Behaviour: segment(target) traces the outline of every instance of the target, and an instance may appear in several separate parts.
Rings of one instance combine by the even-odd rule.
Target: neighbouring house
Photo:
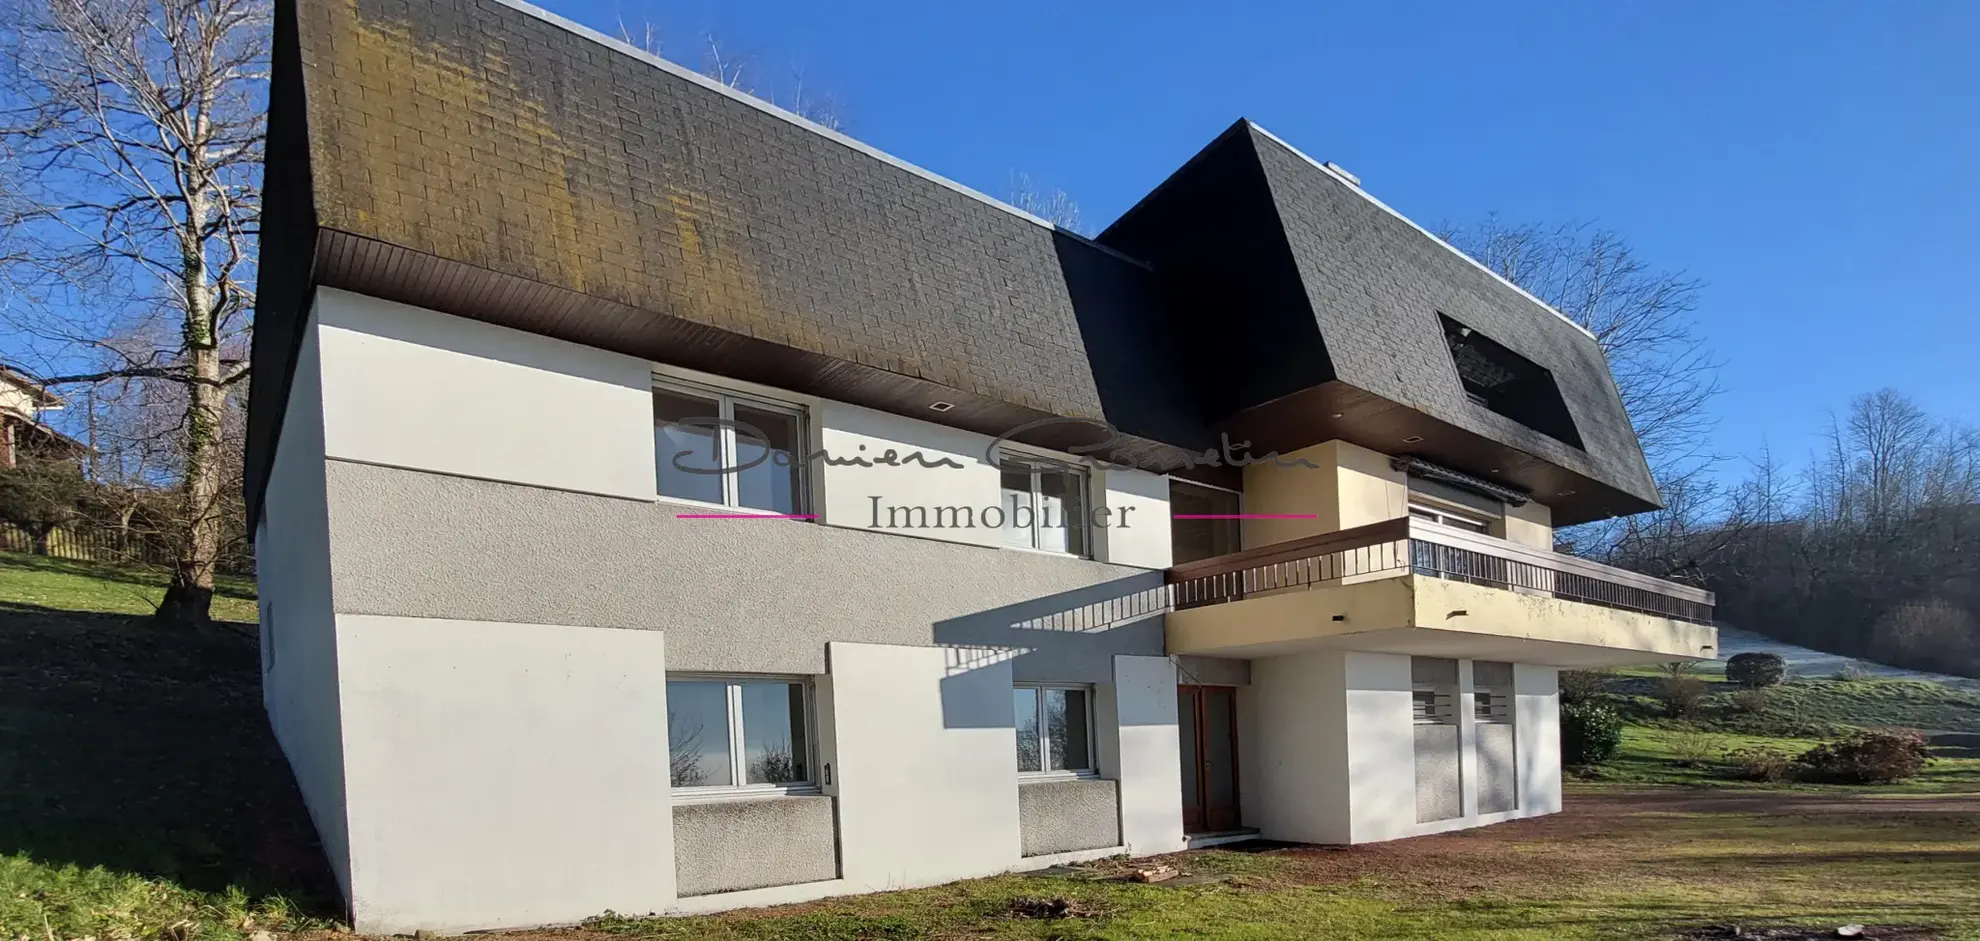
[[[1094,240],[1085,238],[589,30],[512,0],[280,0],[277,8],[247,482],[259,566],[265,703],[359,930],[381,933],[566,923],[599,913],[700,912],[913,886],[1123,853],[1143,856],[1251,836],[1348,845],[1478,826],[1560,809],[1557,669],[1712,657],[1711,594],[1553,553],[1552,528],[1653,509],[1659,498],[1595,338],[1369,196],[1354,178],[1239,120]]]
[[[65,401],[28,376],[11,369],[0,367],[0,468],[15,468],[23,454],[37,454],[68,459],[80,458],[88,453],[87,445],[55,429],[43,420],[43,413],[63,409]]]

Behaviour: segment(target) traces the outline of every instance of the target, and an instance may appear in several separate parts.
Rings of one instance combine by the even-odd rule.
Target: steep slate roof
[[[1385,434],[1424,419],[1434,439],[1425,454],[1480,471],[1506,464],[1508,483],[1537,491],[1569,521],[1648,507],[1656,498],[1594,341],[1243,121],[1100,238],[1091,242],[701,77],[512,0],[278,0],[248,459],[249,506],[257,510],[313,285],[336,287],[993,434],[1044,416],[1106,418],[1127,434],[1136,453],[1156,458],[1215,446],[1217,429],[1298,428],[1287,445],[1316,433],[1355,437],[1309,412],[1401,410],[1362,424]],[[1586,453],[1466,402],[1436,324],[1441,310],[1554,372],[1587,446]],[[1092,439],[1071,429],[1044,429],[1026,439],[1050,447]],[[1555,501],[1552,490],[1592,486],[1601,501]]]
[[[1101,241],[1153,262],[1172,295],[1171,329],[1206,343],[1205,359],[1245,365],[1197,392],[1214,423],[1292,448],[1338,435],[1388,453],[1418,452],[1528,490],[1570,522],[1654,508],[1659,498],[1599,345],[1592,335],[1368,196],[1356,185],[1247,121],[1240,120],[1099,237]],[[1580,440],[1577,447],[1470,401],[1460,383],[1439,314],[1471,328],[1549,372]],[[1484,441],[1511,447],[1494,454]],[[1304,437],[1276,438],[1295,428]]]
[[[276,226],[309,211],[313,223],[281,243],[270,276],[337,286],[670,362],[737,374],[780,356],[779,365],[748,377],[857,402],[892,406],[899,397],[959,404],[941,419],[995,433],[1045,415],[1111,419],[1133,435],[1195,438],[1184,403],[1166,402],[1160,335],[1132,338],[1142,356],[1088,350],[1081,323],[1104,324],[1113,336],[1141,325],[1131,313],[1151,307],[1152,278],[1144,265],[681,69],[533,11],[491,0],[283,0],[277,19],[295,46],[277,49],[269,164],[308,162],[308,175],[269,197]],[[271,445],[293,340],[283,322],[302,317],[300,292],[283,309],[263,307],[253,404],[265,414],[249,450]]]

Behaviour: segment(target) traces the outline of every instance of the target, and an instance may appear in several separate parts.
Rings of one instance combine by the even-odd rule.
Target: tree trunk
[[[155,615],[162,625],[199,628],[210,623],[210,607],[220,538],[218,506],[222,480],[221,425],[226,391],[221,383],[221,364],[203,241],[199,231],[206,222],[209,201],[203,188],[188,189],[187,218],[192,221],[183,237],[182,295],[185,305],[182,341],[193,372],[187,390],[183,457],[185,473],[179,551],[172,579]]]

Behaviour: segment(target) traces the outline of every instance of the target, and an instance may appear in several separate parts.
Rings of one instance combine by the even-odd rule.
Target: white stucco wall
[[[1096,725],[1100,727],[1100,772],[1119,781],[1121,840],[1134,855],[1179,851],[1184,847],[1181,813],[1180,751],[1178,733],[1177,675],[1173,662],[1165,657],[1115,656],[1113,682],[1096,703]]]
[[[1417,831],[1415,753],[1415,730],[1411,714],[1412,673],[1409,656],[1360,652],[1344,653],[1351,813],[1351,841],[1355,843],[1391,839]]]
[[[1258,827],[1265,838],[1331,844],[1350,842],[1349,772],[1347,730],[1346,653],[1330,650],[1254,659],[1251,668],[1251,685],[1238,689],[1240,810],[1243,824]]]
[[[285,411],[284,428],[269,475],[255,543],[261,634],[271,647],[264,652],[263,696],[272,729],[291,767],[337,882],[348,892],[351,870],[346,817],[337,642],[334,623],[323,438],[320,357],[313,331],[305,330]]]
[[[662,633],[658,632],[340,614],[338,625],[356,929],[371,934],[446,931],[573,922],[609,910],[637,913],[665,910],[675,897]]]
[[[1515,663],[1514,672],[1516,762],[1519,793],[1517,814],[1521,816],[1555,813],[1562,809],[1562,766],[1560,750],[1558,668]]]
[[[1011,668],[1006,653],[994,650],[831,643],[829,733],[833,781],[827,792],[839,798],[842,878],[853,892],[927,885],[1003,871],[1021,859]]]
[[[812,447],[842,459],[923,453],[930,462],[951,459],[963,468],[811,465],[812,508],[827,525],[872,529],[875,495],[884,506],[1000,506],[999,471],[984,461],[993,438],[897,415],[654,364],[636,358],[348,292],[324,288],[316,301],[324,375],[322,408],[326,455],[332,458],[642,500],[656,500],[651,390],[654,371],[805,407]],[[1129,523],[1091,531],[1093,558],[1146,568],[1166,568],[1169,558],[1167,478],[1153,473],[1093,470],[1087,515],[1105,506],[1109,522],[1125,517]],[[988,546],[1004,545],[1003,531],[979,525],[968,528],[892,529],[893,534]]]
[[[323,417],[328,457],[615,496],[650,500],[655,492],[650,364],[644,360],[352,293],[322,289],[316,303],[324,372]]]

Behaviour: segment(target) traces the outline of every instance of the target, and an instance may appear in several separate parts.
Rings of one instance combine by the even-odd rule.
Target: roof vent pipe
[[[1324,163],[1325,168],[1340,176],[1359,189],[1362,184],[1361,179],[1357,176],[1346,170],[1338,164],[1331,161]]]

